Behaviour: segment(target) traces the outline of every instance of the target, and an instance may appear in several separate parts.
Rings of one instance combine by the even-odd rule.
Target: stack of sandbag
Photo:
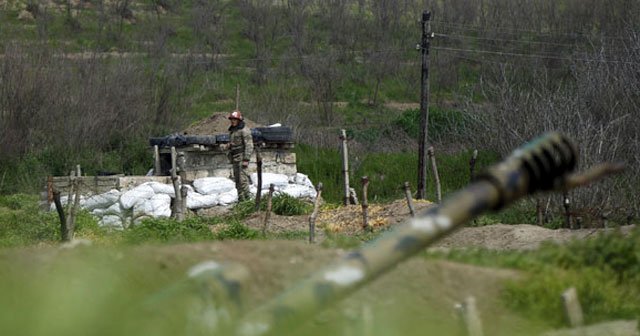
[[[193,183],[194,191],[188,193],[187,198],[187,208],[193,210],[212,207],[219,205],[228,205],[237,202],[238,198],[238,194],[233,181],[227,178],[221,177],[206,177],[204,178],[196,179]]]
[[[122,191],[114,189],[102,194],[80,197],[79,206],[98,218],[98,222],[100,226],[122,229],[139,222],[146,218],[166,218],[172,216],[171,204],[176,195],[173,185],[156,182],[145,182],[131,189]],[[230,205],[238,202],[238,195],[234,181],[228,178],[220,177],[207,177],[194,180],[193,185],[184,185],[187,189],[186,207],[191,210]],[[264,173],[262,177],[262,194],[267,194],[270,184],[274,185],[276,194],[283,193],[296,198],[308,198],[312,199],[316,197],[316,191],[312,183],[306,175],[299,173],[292,177],[282,174]],[[257,192],[257,173],[251,176],[250,192],[255,196]],[[62,203],[73,202],[73,197],[62,197]],[[53,203],[51,210],[55,210]]]
[[[317,193],[313,184],[306,175],[299,173],[291,177],[284,174],[268,173],[262,173],[262,179],[261,194],[263,195],[267,194],[270,186],[272,183],[274,186],[274,194],[284,193],[295,198],[308,199],[313,199],[316,197]],[[250,192],[255,196],[257,193],[258,178],[256,173],[251,174],[251,181]]]

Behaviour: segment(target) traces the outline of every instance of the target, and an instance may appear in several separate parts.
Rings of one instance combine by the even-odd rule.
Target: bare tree
[[[308,44],[313,42],[309,40],[306,26],[307,26],[310,13],[310,7],[312,3],[312,0],[289,0],[286,2],[287,8],[285,13],[285,17],[287,24],[287,29],[292,41],[293,54],[294,54],[301,73],[305,74],[304,62],[302,62],[303,57],[308,54],[309,48]]]
[[[223,52],[225,45],[225,41],[227,37],[226,20],[228,2],[219,0],[211,1],[199,0],[194,3],[190,13],[191,19],[189,23],[195,34],[202,46],[202,49],[213,54],[214,60],[219,53]]]
[[[254,49],[254,59],[256,72],[254,79],[256,84],[261,85],[266,82],[268,68],[271,62],[272,52],[276,42],[282,35],[281,11],[277,6],[270,2],[257,0],[241,0],[237,2],[240,13],[245,23],[243,33],[253,45]]]
[[[334,111],[334,102],[337,91],[341,84],[341,77],[338,68],[336,53],[330,53],[323,57],[316,57],[312,59],[305,59],[307,73],[306,77],[309,91],[318,107],[320,113],[320,117],[319,121],[326,125],[332,125],[337,121]]]

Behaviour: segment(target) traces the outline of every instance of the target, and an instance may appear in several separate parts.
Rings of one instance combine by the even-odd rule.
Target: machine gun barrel
[[[468,221],[486,211],[497,210],[528,194],[541,190],[558,190],[570,187],[568,175],[576,168],[578,152],[570,140],[558,133],[549,133],[514,151],[510,157],[479,175],[473,183],[444,200],[442,204],[429,209],[357,250],[347,254],[332,265],[313,274],[308,278],[255,310],[248,313],[236,325],[237,335],[263,335],[290,334],[309,317],[353,292],[443,237],[451,233]]]

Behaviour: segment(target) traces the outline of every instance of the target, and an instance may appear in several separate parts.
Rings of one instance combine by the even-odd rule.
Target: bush
[[[565,245],[543,244],[539,250],[525,252],[477,250],[453,251],[446,254],[446,258],[491,267],[508,267],[526,271],[530,274],[522,279],[508,283],[504,292],[504,298],[508,305],[524,312],[529,316],[560,326],[564,323],[562,305],[560,294],[570,287],[576,287],[584,311],[586,323],[591,323],[606,320],[636,318],[640,315],[640,229],[636,228],[631,234],[626,236],[617,232],[600,236],[585,240],[577,240]]]
[[[462,111],[451,109],[443,109],[436,106],[429,107],[428,134],[430,141],[439,142],[448,138],[455,137],[459,134],[467,131],[468,123],[472,121]],[[420,132],[420,109],[406,110],[394,123],[412,137],[418,139]]]
[[[583,310],[586,322],[591,323],[614,319],[627,319],[637,317],[640,313],[640,304],[637,299],[640,294],[638,287],[626,286],[621,286],[608,273],[593,267],[589,267],[580,270],[540,269],[524,280],[508,283],[504,293],[504,297],[510,307],[524,311],[528,315],[546,321],[555,326],[562,326],[565,322],[562,302],[560,295],[568,288],[575,287]]]
[[[255,200],[244,200],[246,201],[239,202],[234,205],[228,218],[234,220],[242,220],[246,218],[250,215],[255,212]]]
[[[152,219],[145,219],[139,224],[123,232],[125,241],[132,244],[150,241],[161,242],[181,242],[210,240],[215,239],[209,227],[209,226],[216,222],[213,220],[209,220],[198,217],[192,217],[179,222],[173,219],[162,218]]]
[[[33,244],[44,241],[55,241],[59,239],[59,221],[54,213],[44,213],[39,210],[37,196],[20,194],[5,196],[0,196],[0,247],[6,247],[23,246]]]
[[[310,213],[313,209],[313,205],[309,203],[291,196],[287,194],[281,193],[272,198],[272,211],[276,214],[284,216],[288,216],[305,215]]]
[[[237,221],[232,221],[226,225],[222,224],[217,225],[224,225],[221,231],[217,231],[214,235],[215,239],[222,240],[240,240],[255,239],[259,237],[258,231],[249,228],[241,223]]]
[[[579,270],[584,268],[591,267],[595,268],[612,275],[613,279],[620,283],[632,281],[636,281],[640,284],[640,228],[635,228],[629,237],[624,235],[618,231],[601,235],[595,239],[592,239],[580,241],[576,240],[567,245],[549,246],[540,251],[540,258],[542,262],[555,264],[562,268],[567,269]]]

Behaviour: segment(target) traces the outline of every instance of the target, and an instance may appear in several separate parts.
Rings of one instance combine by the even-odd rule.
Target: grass
[[[402,198],[404,194],[401,188],[405,181],[409,182],[414,192],[417,178],[417,154],[405,152],[399,153],[368,153],[360,157],[352,158],[351,165],[358,165],[350,174],[351,180],[350,186],[354,187],[359,193],[360,185],[359,177],[368,176],[370,181],[368,192],[370,201],[381,202]],[[295,148],[299,171],[306,173],[314,183],[323,182],[323,196],[328,202],[338,203],[342,202],[343,194],[343,179],[341,170],[342,162],[339,150],[315,148],[301,144]],[[464,151],[450,155],[441,155],[437,157],[438,168],[444,198],[447,194],[465,187],[469,182],[469,166],[468,162],[472,151]],[[476,172],[489,165],[497,159],[497,155],[489,152],[481,152],[476,163]],[[432,177],[429,175],[426,190],[429,199],[435,199],[435,189]],[[429,170],[428,174],[433,174]]]
[[[132,330],[147,332],[151,330],[158,334],[178,332],[186,322],[177,317],[163,330],[159,330],[134,303],[155,292],[160,288],[179,278],[179,274],[158,272],[151,264],[122,258],[130,248],[147,244],[171,244],[196,241],[264,239],[260,233],[243,225],[241,221],[253,211],[253,201],[238,204],[228,217],[203,218],[193,217],[179,223],[169,219],[146,220],[130,229],[123,231],[108,231],[100,228],[89,214],[81,212],[78,219],[77,237],[92,239],[99,247],[71,254],[49,266],[54,272],[48,271],[46,286],[27,276],[45,270],[31,267],[32,263],[11,259],[0,258],[2,271],[12,276],[0,276],[0,307],[11,307],[15,313],[29,310],[29,314],[17,316],[6,310],[0,308],[0,331],[4,334],[13,334],[26,331],[34,335],[46,333],[52,335],[103,325],[98,319],[126,311],[124,323],[106,326],[98,334],[119,334]],[[533,320],[538,320],[555,327],[561,327],[565,324],[560,295],[567,287],[576,286],[584,310],[586,322],[591,323],[615,319],[632,319],[640,317],[640,229],[636,229],[628,237],[616,232],[589,240],[575,241],[565,245],[546,244],[536,251],[511,252],[476,249],[424,254],[429,258],[441,258],[488,267],[498,267],[522,270],[523,276],[506,284],[502,298],[506,305]],[[58,239],[57,219],[54,213],[37,212],[38,200],[36,196],[17,194],[0,197],[0,247],[14,247],[37,244],[54,245]],[[357,236],[329,235],[322,245],[327,248],[354,249],[378,236],[368,233]],[[267,239],[306,240],[307,233],[303,231],[292,231],[269,235]],[[72,291],[63,294],[50,290],[70,281],[68,274],[74,274]],[[97,307],[95,311],[76,311],[74,307],[82,307],[88,298]],[[54,306],[65,308],[48,317],[37,318],[39,312],[50,314]],[[287,209],[300,205],[286,197],[281,197],[282,202],[288,204]],[[27,316],[34,322],[29,324],[22,323]],[[166,311],[175,315],[175,306]],[[102,291],[91,290],[98,285]]]
[[[577,240],[565,245],[560,245],[549,243],[543,244],[539,250],[522,252],[486,250],[482,249],[452,251],[448,253],[436,253],[430,257],[444,257],[455,261],[491,267],[504,267],[525,271],[523,279],[510,282],[505,289],[503,299],[508,305],[524,314],[559,327],[565,325],[564,314],[560,294],[570,287],[575,287],[582,305],[586,324],[616,319],[637,319],[640,315],[640,228],[636,228],[630,235],[626,236],[618,232],[604,234],[588,240]]]
[[[97,219],[84,210],[79,212],[76,221],[75,239],[88,239],[97,244],[106,246],[137,245],[148,243],[160,244],[203,241],[255,239],[261,238],[259,232],[244,225],[242,221],[254,212],[254,201],[250,200],[236,204],[229,215],[208,218],[195,216],[188,218],[181,222],[166,218],[146,219],[130,228],[122,231],[109,230],[98,226]],[[60,224],[56,211],[44,212],[40,210],[38,195],[14,194],[12,195],[0,195],[0,247],[17,247],[41,244],[54,245],[60,241]],[[306,215],[312,211],[312,204],[280,193],[272,199],[272,211],[276,214],[284,216]],[[287,232],[273,235],[280,239],[299,239],[309,234],[305,232]],[[262,202],[262,211],[266,210],[266,202]]]

